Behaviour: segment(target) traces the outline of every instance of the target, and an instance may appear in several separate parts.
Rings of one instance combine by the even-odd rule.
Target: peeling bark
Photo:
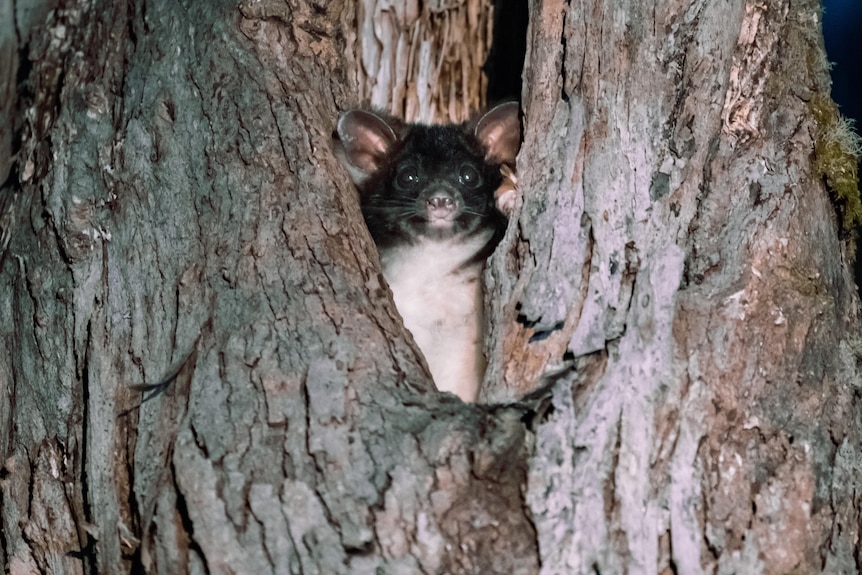
[[[487,83],[481,70],[487,59],[491,45],[493,13],[491,0],[419,1],[364,0],[357,3],[356,45],[360,61],[356,77],[359,87],[359,101],[412,122],[435,123],[456,123],[466,121],[484,103]]]

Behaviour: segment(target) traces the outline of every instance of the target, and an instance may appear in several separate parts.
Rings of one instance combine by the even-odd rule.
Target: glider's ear
[[[519,106],[517,102],[506,102],[489,109],[476,123],[474,132],[479,141],[484,145],[486,152],[486,160],[493,163],[498,163],[513,166],[520,147],[521,139],[521,131],[519,115]]]
[[[383,118],[372,112],[361,110],[349,110],[341,115],[337,124],[337,138],[333,143],[335,153],[347,168],[355,184],[361,185],[380,169],[386,160],[397,138],[393,128]]]

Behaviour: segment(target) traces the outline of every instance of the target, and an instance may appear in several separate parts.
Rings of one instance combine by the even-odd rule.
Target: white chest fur
[[[393,292],[394,300],[407,328],[424,354],[437,388],[457,395],[464,401],[475,401],[484,372],[482,298],[482,262],[463,266],[489,241],[492,231],[467,240],[457,239],[441,241],[422,240],[418,243],[388,249],[381,253],[384,274]]]

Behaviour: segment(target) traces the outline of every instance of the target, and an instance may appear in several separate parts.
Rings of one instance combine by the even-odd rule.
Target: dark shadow
[[[859,46],[858,35],[862,25],[862,3],[858,0],[824,0],[823,33],[828,60],[834,64],[831,71],[832,83],[832,98],[838,105],[842,115],[855,121],[855,126],[858,134],[862,120],[862,76],[859,72],[862,67],[862,50]],[[862,229],[856,228],[857,254],[854,269],[854,274],[857,288],[862,298],[862,255],[860,255],[858,243],[862,237]]]
[[[528,0],[494,0],[493,40],[488,58],[484,65],[484,71],[488,79],[487,102],[491,104],[505,100],[521,100],[521,78],[526,50],[528,15]]]

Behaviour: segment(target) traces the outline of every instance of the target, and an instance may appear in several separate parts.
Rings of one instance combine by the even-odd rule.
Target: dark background
[[[833,87],[832,95],[844,116],[856,120],[857,124],[862,120],[862,59],[862,7],[862,0],[824,0],[824,20],[823,25],[825,42],[829,60],[835,64],[832,70]]]
[[[845,117],[855,120],[858,134],[862,115],[862,0],[824,0],[824,11],[823,32],[828,58],[834,65],[831,72],[833,82],[832,97],[839,106],[841,112]],[[855,275],[857,287],[862,297],[862,253],[857,251],[855,266]],[[857,229],[857,242],[862,241],[862,230]]]

